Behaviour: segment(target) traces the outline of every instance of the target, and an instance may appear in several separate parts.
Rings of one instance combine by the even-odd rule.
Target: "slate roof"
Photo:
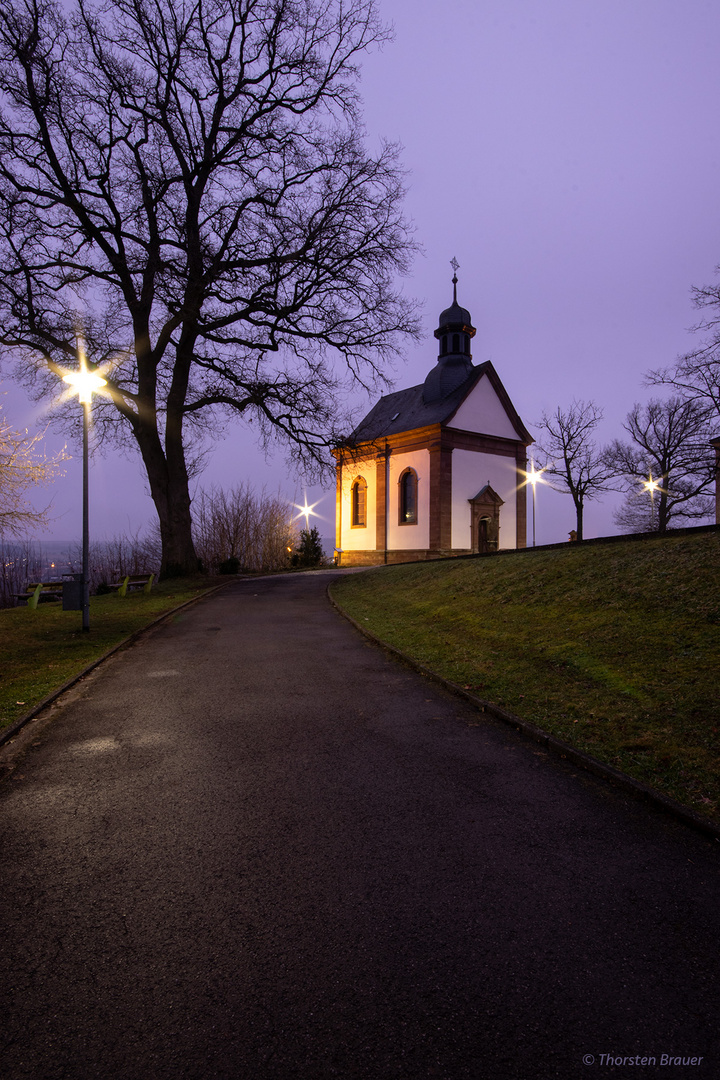
[[[471,332],[471,336],[474,336],[475,330],[472,326],[471,317],[469,311],[458,304],[455,298],[453,304],[440,314],[438,329],[434,331],[435,337],[440,337],[445,329],[452,328],[463,328],[467,327]]]
[[[446,423],[450,420],[463,401],[483,375],[488,375],[495,388],[499,393],[510,419],[518,433],[518,439],[528,444],[533,441],[516,412],[491,364],[487,361],[473,368],[471,375],[456,389],[442,399],[428,403],[423,400],[424,383],[382,397],[360,423],[350,437],[350,442],[357,443],[377,440],[395,434],[427,426]]]

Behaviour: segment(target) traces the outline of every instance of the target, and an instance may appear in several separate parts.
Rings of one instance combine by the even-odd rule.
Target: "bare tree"
[[[605,456],[606,464],[625,479],[626,501],[616,515],[617,525],[630,531],[652,531],[665,532],[673,519],[697,520],[710,516],[714,511],[714,500],[707,495],[713,484],[714,458],[708,445],[707,411],[694,401],[675,396],[667,400],[652,399],[645,407],[635,403],[623,426],[632,439],[629,443],[615,440],[607,450]]]
[[[684,399],[695,401],[700,408],[706,410],[709,420],[720,421],[720,284],[693,288],[694,306],[709,313],[692,329],[695,333],[704,334],[704,338],[698,348],[678,358],[673,367],[651,370],[647,376],[647,382],[651,385],[669,385]]]
[[[27,499],[28,492],[39,486],[49,485],[61,472],[61,462],[67,459],[63,451],[49,458],[38,450],[43,438],[42,433],[34,435],[16,431],[4,416],[0,414],[0,536],[23,536],[34,529],[46,527],[49,507],[40,510],[34,509]]]
[[[228,492],[216,487],[201,491],[196,501],[197,505],[194,524],[195,545],[204,566],[209,572],[218,573],[224,566],[235,565],[236,569],[262,570],[275,570],[288,566],[291,553],[298,541],[299,531],[293,520],[290,505],[281,495],[269,496],[264,490],[257,494],[248,482],[236,486]]]
[[[231,416],[255,422],[261,441],[282,440],[295,458],[320,464],[345,425],[340,406],[350,385],[382,383],[402,335],[418,333],[414,308],[393,285],[397,275],[406,272],[413,247],[401,214],[402,182],[396,147],[385,144],[373,155],[364,146],[357,94],[357,64],[364,51],[388,39],[371,0],[66,0],[18,0],[0,12],[0,315],[0,343],[22,355],[20,377],[33,378],[37,392],[55,393],[56,374],[75,364],[75,332],[80,310],[89,357],[108,379],[108,401],[95,409],[95,422],[140,451],[159,518],[165,574],[195,570],[188,479],[197,445],[221,432]]]
[[[550,477],[554,477],[560,485],[559,490],[570,493],[575,507],[577,540],[583,540],[583,512],[585,503],[612,489],[609,483],[614,474],[612,469],[605,461],[602,450],[598,448],[592,434],[603,416],[602,410],[593,402],[573,401],[565,411],[559,406],[551,416],[543,413],[539,426],[543,433],[537,445],[540,457],[539,464]]]

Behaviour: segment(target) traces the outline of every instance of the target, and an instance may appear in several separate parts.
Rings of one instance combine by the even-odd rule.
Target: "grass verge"
[[[345,611],[377,636],[447,678],[720,824],[720,533],[703,534],[591,546],[576,545],[492,559],[458,560],[384,567],[339,579],[332,583],[332,596]]]
[[[82,633],[82,612],[61,610],[61,603],[41,603],[35,611],[23,607],[0,610],[0,732],[33,709],[37,704],[112,648],[168,611],[192,599],[212,587],[204,577],[163,581],[147,595],[138,590],[122,598],[115,594],[90,598],[90,632]]]

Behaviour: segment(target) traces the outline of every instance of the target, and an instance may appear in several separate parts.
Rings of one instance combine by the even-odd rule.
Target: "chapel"
[[[333,451],[336,461],[336,562],[344,566],[394,563],[526,547],[527,447],[532,441],[491,362],[473,364],[470,344],[476,333],[469,312],[457,303],[457,273],[453,273],[453,304],[442,312],[434,335],[438,342],[439,357],[422,384],[381,397],[344,444]]]

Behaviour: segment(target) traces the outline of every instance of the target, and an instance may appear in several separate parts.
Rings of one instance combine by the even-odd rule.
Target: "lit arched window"
[[[418,519],[418,478],[414,469],[408,468],[401,475],[399,479],[399,518],[400,524],[416,524]]]
[[[366,527],[366,521],[367,486],[365,481],[362,477],[358,477],[352,484],[351,493],[351,523],[352,527]]]

